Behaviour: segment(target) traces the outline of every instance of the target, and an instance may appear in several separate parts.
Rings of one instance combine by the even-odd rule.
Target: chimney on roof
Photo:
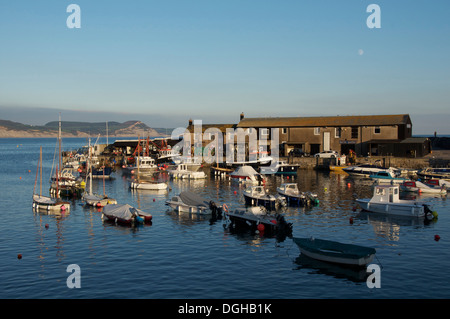
[[[189,119],[189,123],[188,121],[189,126],[192,126],[193,122],[192,119]]]
[[[243,120],[244,119],[244,115],[243,111],[240,115],[240,120]]]

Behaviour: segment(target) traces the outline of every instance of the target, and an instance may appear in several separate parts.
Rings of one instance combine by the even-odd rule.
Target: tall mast
[[[40,196],[42,196],[42,145],[40,148],[40,165],[39,163],[40,167]]]
[[[62,156],[61,149],[61,113],[59,113],[59,128],[58,132],[59,148],[59,171],[60,171],[62,166],[61,165],[61,160]]]

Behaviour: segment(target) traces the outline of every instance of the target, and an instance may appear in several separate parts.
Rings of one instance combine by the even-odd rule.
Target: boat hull
[[[256,197],[248,195],[244,193],[245,204],[248,206],[262,206],[266,208],[267,209],[274,210],[278,208],[279,208],[279,206],[283,204],[284,198],[282,198],[274,196]]]
[[[421,217],[425,216],[425,207],[421,204],[411,204],[391,203],[387,203],[371,202],[367,199],[357,199],[356,202],[360,205],[361,209],[371,212],[380,213],[391,214],[395,215],[417,217]]]
[[[62,201],[58,201],[52,198],[45,196],[33,195],[33,202],[32,206],[34,211],[39,212],[45,212],[60,213],[69,212],[70,210],[70,203],[68,202]]]
[[[365,266],[373,261],[376,251],[374,248],[367,247],[356,245],[339,243],[339,242],[318,239],[302,238],[293,238],[294,241],[298,246],[302,254],[315,259],[327,262],[350,266],[360,267]]]
[[[168,187],[167,183],[163,182],[158,182],[154,183],[150,182],[131,182],[130,184],[130,188],[135,189],[155,190],[164,190],[168,188]]]

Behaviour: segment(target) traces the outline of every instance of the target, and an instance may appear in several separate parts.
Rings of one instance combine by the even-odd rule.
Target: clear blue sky
[[[376,114],[410,113],[415,133],[449,132],[450,114],[450,1],[281,0],[181,0],[85,1],[79,0],[29,1],[17,0],[0,2],[0,118],[38,125],[56,119],[60,110],[65,120],[80,120],[70,117],[77,111],[90,111],[89,121],[141,119],[152,127],[173,127],[186,124],[189,118],[200,119],[209,123],[236,123],[242,111],[247,117]],[[66,27],[67,7],[72,2],[81,7],[81,29],[70,29]],[[381,7],[381,29],[368,29],[366,7],[373,2]],[[32,112],[41,108],[55,109],[54,118],[42,117]],[[30,107],[27,112],[16,113],[23,107]]]

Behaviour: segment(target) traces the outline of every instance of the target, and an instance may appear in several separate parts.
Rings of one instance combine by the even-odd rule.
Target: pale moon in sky
[[[358,52],[359,55],[363,55],[364,53],[365,52],[361,49],[359,49]]]

